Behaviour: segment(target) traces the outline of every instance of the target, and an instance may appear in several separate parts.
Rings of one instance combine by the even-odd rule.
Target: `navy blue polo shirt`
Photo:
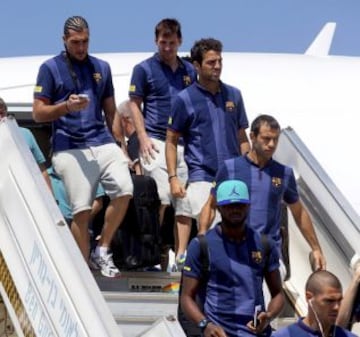
[[[288,204],[292,204],[298,201],[299,199],[295,177],[292,169],[272,159],[267,164],[265,167],[261,168],[249,159],[248,156],[237,156],[239,157],[229,159],[223,162],[220,166],[215,179],[217,184],[225,180],[232,179],[238,179],[243,181],[248,185],[251,203],[248,217],[248,221],[255,230],[271,235],[280,248],[281,244],[280,230],[281,212],[281,203],[283,200]]]
[[[236,88],[228,85],[221,82],[219,91],[214,95],[204,88],[197,81],[191,86],[179,93],[174,103],[168,125],[169,128],[175,131],[180,132],[184,140],[185,149],[184,153],[189,172],[189,182],[202,181],[213,182],[218,168],[218,164],[222,162],[226,159],[240,155],[240,147],[238,139],[238,133],[241,128],[246,129],[248,126],[248,121],[240,91]]]
[[[300,318],[297,322],[290,325],[286,327],[282,328],[272,334],[273,337],[322,337],[321,331],[317,330],[314,330],[303,322],[303,318]],[[331,337],[355,337],[358,336],[349,331],[338,326],[334,326],[331,330]]]
[[[220,223],[206,233],[209,253],[209,277],[205,290],[204,313],[209,320],[223,327],[228,337],[243,336],[254,336],[246,326],[253,316],[255,305],[261,305],[264,312],[264,303],[262,285],[265,271],[271,272],[279,268],[279,255],[274,243],[270,238],[267,258],[265,258],[265,248],[262,243],[260,234],[248,228],[245,239],[240,243],[230,240],[222,234]],[[183,271],[185,276],[197,279],[201,278],[200,244],[198,239],[194,238],[190,243],[187,250],[187,256]]]
[[[81,61],[71,60],[71,66],[67,62],[65,54],[61,54],[44,62],[40,67],[34,92],[34,98],[39,99],[48,99],[53,105],[67,100],[71,94],[85,93],[88,94],[90,101],[87,108],[78,112],[69,113],[52,122],[53,130],[52,140],[54,152],[69,149],[82,149],[92,146],[102,145],[107,143],[114,142],[113,138],[105,124],[102,108],[103,99],[114,96],[114,91],[111,72],[109,64],[90,55],[85,61]],[[71,68],[76,75],[75,78],[71,74]]]
[[[151,137],[165,141],[167,125],[168,120],[175,96],[182,90],[188,86],[196,80],[196,72],[192,64],[182,59],[178,58],[179,64],[178,68],[174,72],[168,65],[161,61],[158,52],[151,57],[136,65],[133,70],[129,91],[129,97],[141,97],[143,101],[143,111],[145,127],[147,134]]]

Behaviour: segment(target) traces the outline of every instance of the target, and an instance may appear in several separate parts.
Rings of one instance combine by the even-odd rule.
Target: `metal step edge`
[[[149,292],[113,292],[103,291],[102,293],[107,303],[108,302],[119,302],[131,300],[137,301],[148,302],[174,303],[178,303],[178,294],[176,293]]]
[[[163,317],[166,317],[166,319],[171,321],[175,321],[176,319],[177,318],[172,315],[155,316],[148,315],[150,316],[145,316],[125,315],[113,315],[115,320],[117,324],[136,323],[151,324]]]

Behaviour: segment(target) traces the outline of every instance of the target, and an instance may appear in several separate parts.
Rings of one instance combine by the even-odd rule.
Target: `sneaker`
[[[90,255],[90,257],[88,261],[89,268],[92,270],[99,270],[100,268],[100,267],[97,262],[97,256],[95,255],[95,251],[92,251]]]
[[[176,258],[175,263],[176,267],[177,271],[182,271],[183,268],[185,263],[186,258],[186,254],[181,254],[180,256]]]
[[[154,265],[156,266],[145,267],[144,266],[143,271],[154,272],[161,272],[161,266],[159,265]]]
[[[113,278],[122,276],[119,270],[115,265],[112,258],[112,254],[106,254],[102,256],[98,256],[94,254],[93,255],[94,259],[100,270],[103,276]]]

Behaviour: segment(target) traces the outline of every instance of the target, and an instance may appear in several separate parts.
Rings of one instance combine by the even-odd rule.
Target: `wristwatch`
[[[201,332],[205,332],[204,331],[209,323],[211,322],[209,321],[205,318],[203,319],[199,322],[197,326],[198,326],[199,329],[200,327]]]

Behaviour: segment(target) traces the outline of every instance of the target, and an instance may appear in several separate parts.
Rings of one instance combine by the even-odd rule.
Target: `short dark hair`
[[[324,287],[324,286],[328,286],[342,291],[342,286],[337,276],[330,272],[326,270],[318,270],[314,272],[309,276],[305,286],[305,290],[310,292],[314,294],[314,295],[321,294]]]
[[[192,48],[191,49],[191,58],[193,62],[195,61],[201,64],[203,60],[203,57],[205,53],[211,50],[218,52],[222,52],[222,44],[220,41],[213,38],[208,38],[204,39],[201,39],[195,42]]]
[[[280,130],[280,125],[276,119],[272,116],[264,114],[260,115],[253,120],[250,131],[256,136],[259,134],[261,126],[265,124],[269,126],[270,128],[271,129]]]
[[[166,36],[176,34],[179,39],[182,39],[181,26],[181,25],[178,20],[177,20],[173,18],[165,18],[158,23],[155,28],[155,38],[158,39],[159,35],[162,34]]]
[[[66,36],[70,34],[69,31],[69,30],[73,30],[77,32],[81,32],[87,29],[88,31],[89,29],[89,27],[87,21],[81,16],[71,16],[73,17],[69,17],[65,22],[64,27],[64,35]]]

